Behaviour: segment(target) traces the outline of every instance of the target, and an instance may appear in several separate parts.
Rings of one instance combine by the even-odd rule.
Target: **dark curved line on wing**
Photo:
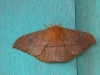
[[[87,43],[82,45],[63,45],[51,46],[46,46],[46,48],[54,47],[58,47],[67,46],[81,46],[89,44],[91,41]],[[45,47],[43,46],[31,46],[27,47],[22,45],[17,45],[15,46],[20,46],[28,48],[37,47]]]

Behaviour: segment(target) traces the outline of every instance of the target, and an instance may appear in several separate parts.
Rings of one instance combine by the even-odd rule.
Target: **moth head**
[[[45,27],[48,28],[56,27],[60,27],[60,24],[56,25],[56,24],[53,25],[51,24],[48,26],[44,24]]]

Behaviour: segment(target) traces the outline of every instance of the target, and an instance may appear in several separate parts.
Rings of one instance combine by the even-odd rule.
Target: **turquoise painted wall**
[[[95,38],[97,43],[93,46],[91,47],[86,51],[77,57],[78,67],[78,75],[100,75],[100,0],[75,0],[76,12],[76,28],[77,30],[81,30],[91,33]]]
[[[75,0],[75,2],[74,4],[74,0],[0,0],[0,75],[99,75],[100,67],[100,59],[99,61],[100,55],[100,38],[99,40],[100,32],[100,20],[99,22],[100,16],[100,0]],[[15,49],[11,49],[12,45],[17,38],[22,35],[35,31],[43,29],[45,29],[44,24],[48,25],[53,24],[59,24],[60,22],[62,26],[67,28],[80,30],[88,32],[92,34],[95,38],[97,42],[96,44],[92,46],[86,51],[75,58],[69,62],[65,63],[54,63],[52,64],[48,63],[44,63],[39,61],[33,57],[25,53]]]
[[[18,50],[12,48],[12,46],[14,42],[19,36],[35,31],[43,29],[45,29],[44,24],[48,25],[53,24],[57,24],[61,23],[62,26],[65,27],[73,29],[75,29],[75,9],[74,0],[0,0],[0,75],[77,75],[77,70],[76,59],[75,57],[72,61],[65,63],[56,63],[52,64],[48,63],[44,63],[39,61],[33,57],[25,53]]]

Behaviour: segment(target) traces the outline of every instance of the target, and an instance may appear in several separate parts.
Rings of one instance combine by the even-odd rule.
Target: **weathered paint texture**
[[[48,25],[53,24],[57,24],[61,23],[62,26],[65,27],[73,29],[75,29],[75,9],[74,0],[0,0],[0,75],[77,75],[76,59],[74,59],[71,61],[67,63],[53,63],[55,64],[48,63],[44,63],[37,60],[33,57],[27,54],[12,48],[12,46],[15,40],[20,36],[24,34],[42,29],[45,29],[44,24]]]
[[[78,64],[77,62],[78,66],[77,64],[78,68],[78,75],[99,75],[100,73],[100,0],[75,0],[76,12],[76,28],[77,30],[81,30],[86,31],[90,33],[94,36],[96,40],[96,44],[88,49],[88,51],[84,52],[84,53],[77,57],[77,60]]]
[[[99,68],[100,62],[100,38],[100,0],[75,0],[75,5],[74,4],[74,0],[0,0],[0,75],[95,75],[99,75],[100,67]],[[57,24],[61,23],[62,26],[65,27],[73,29],[75,29],[75,7],[76,5],[76,29],[86,31],[92,34],[95,38],[97,42],[97,43],[88,50],[79,56],[77,58],[77,62],[75,58],[71,61],[67,63],[53,63],[55,64],[47,63],[43,63],[37,60],[31,56],[22,52],[19,51],[11,48],[15,40],[20,36],[24,34],[42,29],[46,28],[43,26],[44,24],[48,25],[53,24]]]

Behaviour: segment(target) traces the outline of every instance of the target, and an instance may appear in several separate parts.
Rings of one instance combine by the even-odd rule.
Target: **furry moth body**
[[[96,42],[94,38],[91,34],[85,32],[74,30],[68,29],[58,26],[51,26],[44,30],[39,31],[27,34],[22,36],[17,39],[13,46],[13,48],[15,48],[27,53],[44,62],[66,62],[72,59],[76,56],[81,53],[85,50],[90,46],[93,44],[97,43]]]

